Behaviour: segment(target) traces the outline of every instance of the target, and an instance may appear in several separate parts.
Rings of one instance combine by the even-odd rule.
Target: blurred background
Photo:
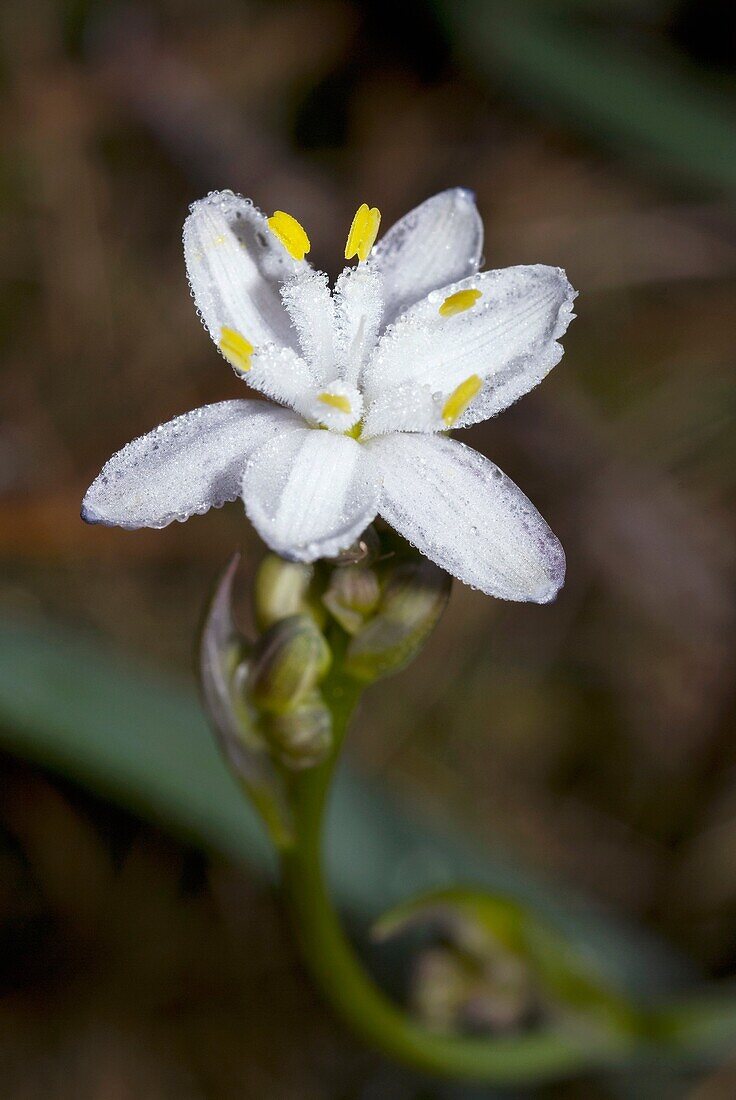
[[[195,630],[214,576],[238,545],[250,571],[263,551],[237,504],[156,533],[86,528],[77,517],[83,491],[113,450],[176,413],[243,393],[198,323],[185,280],[179,232],[190,201],[225,186],[292,213],[309,229],[315,263],[335,276],[352,214],[361,201],[381,207],[385,227],[431,193],[457,184],[474,188],[485,224],[487,266],[541,262],[564,266],[581,295],[561,366],[524,402],[466,436],[523,487],[560,537],[568,554],[568,583],[553,607],[503,605],[456,584],[450,609],[421,661],[366,697],[349,750],[361,788],[393,801],[406,821],[452,828],[503,866],[507,884],[534,882],[554,908],[572,897],[648,944],[689,982],[730,978],[736,969],[736,802],[734,545],[736,193],[736,8],[709,0],[418,0],[142,1],[4,0],[0,14],[0,404],[0,1071],[7,1100],[77,1100],[495,1096],[419,1080],[359,1047],[323,1009],[302,975],[260,858],[213,839],[206,797],[177,755],[177,728],[167,731],[170,759],[135,716],[165,691],[164,709],[205,728],[193,702]],[[736,1063],[563,1082],[498,1095],[575,1098],[668,1096],[712,1100],[736,1096]],[[393,866],[396,897],[421,877],[442,881],[453,873],[432,845],[418,846],[410,864]],[[153,747],[145,792],[130,781],[126,728]],[[353,867],[386,842],[382,816],[352,846]],[[175,813],[156,785],[177,784]]]

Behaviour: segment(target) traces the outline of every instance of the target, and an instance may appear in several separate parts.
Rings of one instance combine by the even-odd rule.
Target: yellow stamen
[[[311,246],[306,231],[296,219],[284,211],[277,210],[267,221],[269,228],[279,240],[291,256],[296,260],[303,260],[305,255],[309,252]]]
[[[347,414],[351,413],[351,406],[347,396],[325,392],[318,395],[318,400],[327,405]]]
[[[255,349],[253,345],[239,333],[231,328],[223,327],[220,334],[219,347],[225,357],[234,368],[242,372],[248,372],[251,367],[250,359]]]
[[[482,295],[481,291],[474,288],[459,291],[447,297],[443,302],[439,308],[439,313],[444,317],[450,317],[470,309]]]
[[[442,410],[442,419],[447,426],[451,427],[466,409],[469,404],[482,387],[482,380],[477,374],[473,374],[457,386],[447,400]]]
[[[370,208],[364,202],[357,210],[351,225],[345,248],[345,259],[350,259],[357,255],[360,262],[365,262],[375,242],[380,225],[381,215],[378,208]]]

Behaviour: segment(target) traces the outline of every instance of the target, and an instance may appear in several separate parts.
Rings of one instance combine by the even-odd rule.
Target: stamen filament
[[[301,261],[310,250],[311,245],[308,235],[302,226],[294,217],[283,211],[277,210],[267,221],[269,228],[280,241],[292,258]]]
[[[360,262],[364,262],[368,257],[376,239],[380,225],[381,215],[378,208],[370,208],[364,202],[355,213],[348,236],[345,248],[345,259],[351,259],[357,255]]]
[[[439,307],[439,313],[444,317],[450,317],[469,310],[482,295],[481,291],[474,288],[459,291],[447,297]]]
[[[462,414],[482,387],[482,379],[477,374],[473,374],[457,386],[447,400],[442,410],[442,418],[447,427],[451,427]]]

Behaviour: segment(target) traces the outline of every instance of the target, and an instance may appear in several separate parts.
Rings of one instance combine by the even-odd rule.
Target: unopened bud
[[[426,559],[418,557],[395,566],[383,592],[376,614],[358,630],[349,643],[345,659],[345,670],[358,679],[369,681],[397,672],[410,662],[423,646],[442,614],[449,598],[451,583],[450,576]]]
[[[380,597],[380,588],[377,576],[372,569],[359,565],[348,565],[333,569],[328,587],[322,597],[322,601],[337,621],[348,634],[355,634],[377,607]]]
[[[266,630],[280,620],[302,613],[311,614],[321,626],[324,621],[324,610],[312,596],[312,588],[314,576],[314,566],[304,563],[286,561],[277,555],[269,553],[261,562],[256,573],[254,589],[255,616],[260,630]]]
[[[262,635],[254,646],[247,689],[250,701],[263,711],[279,714],[293,708],[317,686],[329,667],[331,655],[327,642],[312,618],[304,613],[278,621]]]
[[[517,1031],[546,1016],[564,1014],[571,1023],[585,1021],[585,1027],[601,1027],[620,1036],[641,1035],[648,1024],[646,1015],[605,979],[595,960],[520,901],[469,888],[453,887],[435,890],[402,903],[381,917],[373,929],[373,937],[382,943],[413,928],[432,927],[441,936],[442,945],[421,958],[414,985],[414,1003],[428,1021],[446,1027]]]
[[[239,630],[233,611],[233,588],[240,555],[235,555],[220,576],[203,624],[200,654],[201,680],[205,705],[227,760],[236,775],[248,791],[274,841],[279,847],[293,841],[292,816],[283,779],[267,750],[258,713],[250,704],[244,691],[250,672],[250,650]]]
[[[265,724],[265,732],[272,749],[284,765],[295,770],[310,767],[322,761],[328,754],[332,745],[332,725],[331,712],[322,700],[318,692],[314,692],[295,707],[285,713],[269,716]]]
[[[523,963],[509,955],[499,956],[492,960],[476,958],[451,946],[438,946],[424,951],[420,956],[413,976],[412,999],[414,1010],[431,1030],[447,1032],[460,1031],[482,1034],[519,1031],[533,1020],[540,1010],[531,978]]]

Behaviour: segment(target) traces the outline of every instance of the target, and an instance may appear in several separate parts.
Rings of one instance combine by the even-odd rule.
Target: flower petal
[[[247,515],[266,543],[275,551],[291,559],[311,561],[324,556],[333,556],[350,545],[373,519],[376,513],[377,485],[372,464],[362,447],[351,438],[320,429],[296,428],[277,436],[256,451],[247,463],[242,489]]]
[[[457,387],[476,374],[485,384],[451,426],[462,427],[496,414],[538,384],[564,354],[558,341],[573,318],[572,303],[576,295],[563,270],[538,264],[486,272],[434,292],[412,308],[384,335],[365,372],[365,392],[370,408],[366,422],[366,435],[395,430],[442,430],[448,427],[439,416],[429,429],[425,423],[413,424],[408,394],[417,390],[434,396],[438,410]],[[449,315],[439,311],[446,299],[470,288],[482,292],[469,307]]]
[[[565,559],[561,545],[539,513],[521,491],[491,461],[469,447],[444,436],[398,434],[379,437],[364,445],[374,459],[382,486],[379,513],[426,556],[465,583],[499,598],[543,603],[553,599],[564,581]]]
[[[81,514],[84,521],[133,529],[145,527],[161,528],[175,520],[181,521],[238,497],[247,458],[252,450],[287,427],[302,422],[293,413],[259,401],[232,400],[209,405],[177,417],[127,445],[108,461],[85,495]]]
[[[269,229],[264,215],[248,200],[229,191],[215,192],[192,205],[184,226],[183,237],[186,266],[195,302],[212,339],[219,345],[221,330],[227,328],[235,330],[256,346],[270,341],[295,347],[296,336],[280,297],[280,288],[285,281],[310,265],[292,259]]]
[[[462,188],[453,188],[437,194],[411,211],[393,225],[374,247],[368,261],[369,266],[376,269],[382,277],[385,303],[384,323],[389,324],[406,309],[435,289],[465,278],[478,271],[483,247],[483,226],[475,204],[474,193]]]
[[[315,391],[318,381],[307,363],[291,349],[273,344],[267,344],[256,350],[251,356],[248,371],[235,371],[251,388],[265,395],[278,403],[300,411],[310,400]]]

